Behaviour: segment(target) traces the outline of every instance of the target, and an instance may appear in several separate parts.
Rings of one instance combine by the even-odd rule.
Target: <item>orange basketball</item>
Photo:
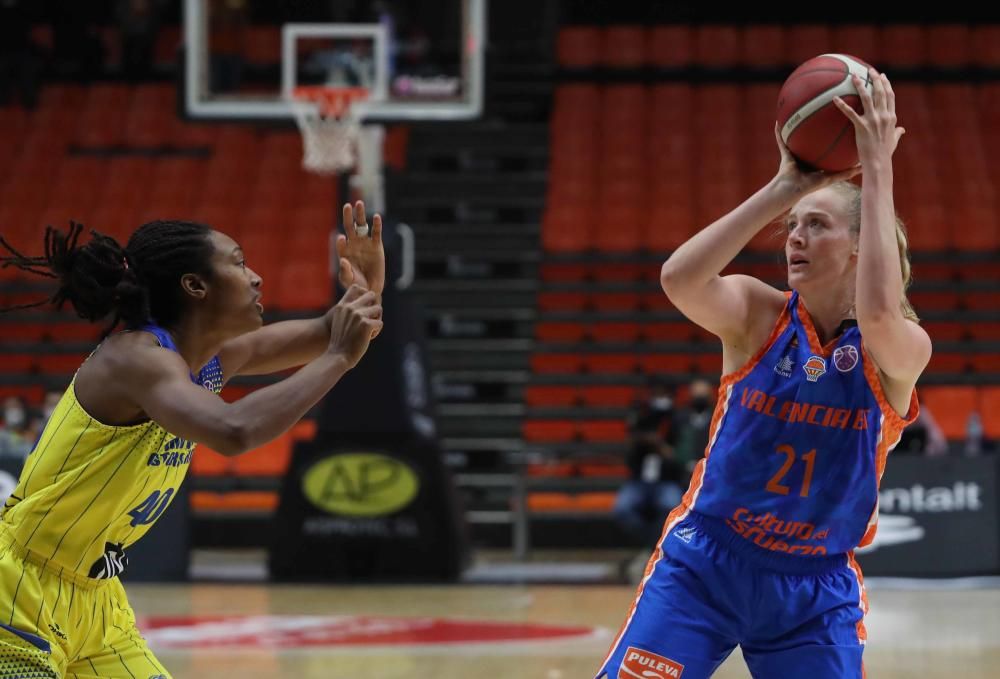
[[[813,168],[833,172],[849,169],[858,163],[853,124],[836,106],[832,99],[838,96],[859,113],[863,112],[861,100],[850,76],[857,73],[870,93],[871,85],[867,63],[855,57],[841,54],[825,54],[808,60],[793,71],[781,88],[777,105],[777,120],[782,138],[794,156],[803,163]]]

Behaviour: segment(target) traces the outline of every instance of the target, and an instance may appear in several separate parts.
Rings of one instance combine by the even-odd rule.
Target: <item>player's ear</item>
[[[182,275],[181,282],[181,286],[185,293],[197,299],[203,299],[207,294],[207,286],[202,277],[196,274],[191,273]]]

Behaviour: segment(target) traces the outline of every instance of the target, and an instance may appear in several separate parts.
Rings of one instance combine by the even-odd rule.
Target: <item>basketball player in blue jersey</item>
[[[192,222],[156,221],[139,227],[124,246],[96,232],[87,244],[78,245],[82,226],[73,224],[68,235],[48,227],[43,257],[25,257],[0,238],[10,255],[1,261],[58,280],[58,291],[47,303],[70,303],[80,316],[94,322],[111,317],[111,329],[123,322],[125,331],[109,335],[82,365],[57,406],[0,517],[0,677],[81,677],[161,679],[168,676],[140,635],[118,576],[127,566],[127,549],[164,513],[188,469],[195,443],[203,443],[226,455],[240,455],[288,431],[363,355],[382,326],[380,296],[385,280],[380,216],[374,217],[370,235],[362,203],[344,208],[346,234],[337,239],[342,284],[349,287],[341,301],[320,318],[262,325],[261,278],[248,267],[240,246],[225,234]],[[271,373],[304,365],[288,378],[229,404],[217,396],[224,384],[235,375]]]
[[[904,296],[910,275],[905,234],[894,212],[892,155],[904,130],[896,126],[894,94],[887,78],[872,71],[872,94],[855,82],[865,109],[861,116],[838,100],[838,106],[854,125],[861,166],[838,175],[803,171],[777,137],[782,160],[776,176],[762,189],[678,248],[662,267],[661,282],[668,297],[689,319],[717,335],[723,344],[723,373],[708,446],[681,504],[670,514],[632,606],[598,676],[622,679],[703,679],[710,676],[738,644],[755,679],[861,679],[867,600],[853,550],[873,540],[878,515],[877,490],[887,457],[904,427],[917,416],[915,384],[931,356],[931,342]],[[749,276],[719,276],[751,238],[782,215],[787,228],[785,246],[790,294]],[[846,180],[863,171],[861,188]]]

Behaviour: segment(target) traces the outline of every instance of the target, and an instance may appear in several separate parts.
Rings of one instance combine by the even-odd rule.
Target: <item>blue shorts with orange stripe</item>
[[[863,619],[867,603],[860,571],[850,555],[813,558],[795,557],[763,550],[743,540],[721,522],[692,512],[664,535],[650,561],[631,612],[597,677],[613,679],[707,679],[739,644],[754,679],[863,679],[862,655],[865,637]]]

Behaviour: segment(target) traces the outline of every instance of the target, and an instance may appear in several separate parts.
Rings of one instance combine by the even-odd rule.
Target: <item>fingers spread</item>
[[[367,224],[365,213],[365,207],[363,201],[360,200],[355,203],[354,220],[354,224],[358,226],[363,226]]]
[[[349,287],[352,282],[353,284],[354,276],[353,267],[348,259],[344,257],[339,257],[339,277],[344,287]]]
[[[343,227],[348,240],[353,234],[353,227],[355,223],[354,211],[350,203],[345,203],[343,207]]]
[[[855,110],[839,97],[834,97],[833,102],[844,115],[856,125],[860,124],[862,120]]]

